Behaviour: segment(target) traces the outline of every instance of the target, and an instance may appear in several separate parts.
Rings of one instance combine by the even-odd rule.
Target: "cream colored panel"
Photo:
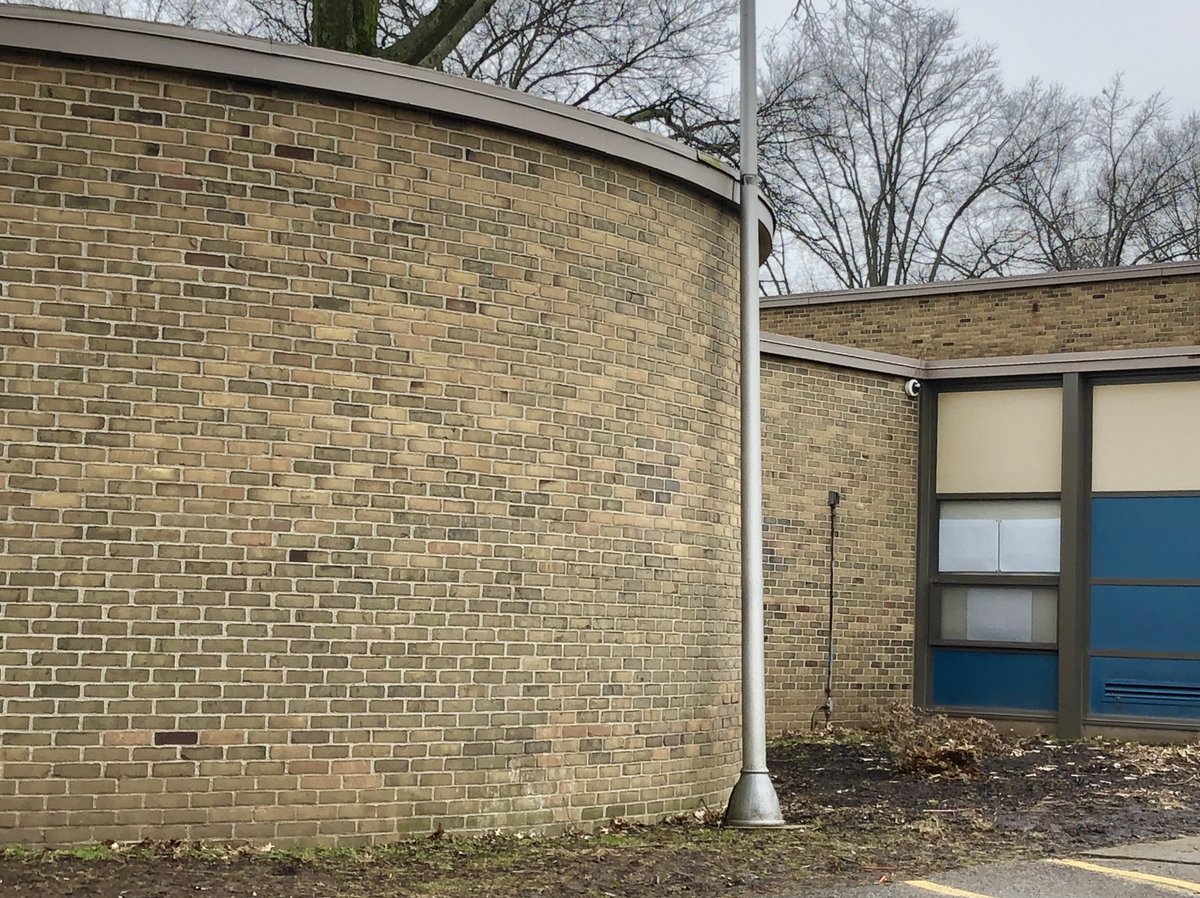
[[[938,398],[937,491],[947,493],[1059,492],[1061,477],[1062,396],[1059,388],[943,393]]]
[[[1171,382],[1096,386],[1093,392],[1093,490],[1098,491],[1153,491],[1200,490],[1200,382]]]

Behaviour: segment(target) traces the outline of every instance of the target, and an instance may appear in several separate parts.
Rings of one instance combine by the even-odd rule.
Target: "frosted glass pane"
[[[980,499],[976,500],[953,500],[940,502],[939,512],[941,519],[976,519],[987,518],[998,520],[1058,519],[1060,515],[1060,502],[1056,499],[999,500],[994,499]]]
[[[1049,588],[1034,589],[1033,618],[1033,641],[1039,643],[1057,643],[1057,591]]]
[[[974,641],[1015,642],[1031,642],[1033,633],[1032,618],[1033,595],[1031,589],[978,587],[969,589],[967,600],[967,639]]]
[[[995,520],[943,519],[939,527],[939,570],[955,572],[994,572],[998,570],[999,558],[999,522]]]
[[[939,572],[957,572],[1056,573],[1059,569],[1060,504],[1058,500],[960,500],[941,502],[939,509]]]
[[[1034,519],[1030,520],[1000,520],[999,525],[999,570],[1003,572],[1058,572],[1060,567],[1060,522],[1056,519]]]
[[[967,640],[967,588],[947,588],[942,591],[940,633],[942,639],[951,640]]]
[[[941,593],[939,631],[941,639],[959,641],[1052,644],[1056,643],[1057,592],[1054,588],[1036,587],[958,587],[944,587]]]

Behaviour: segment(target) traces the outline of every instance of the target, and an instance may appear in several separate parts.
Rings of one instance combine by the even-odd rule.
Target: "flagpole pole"
[[[725,819],[727,826],[754,827],[783,825],[779,802],[766,765],[765,679],[762,540],[763,536],[762,507],[759,292],[757,101],[757,77],[755,0],[740,0],[740,142],[741,194],[740,198],[741,414],[742,663],[742,773],[730,797]]]

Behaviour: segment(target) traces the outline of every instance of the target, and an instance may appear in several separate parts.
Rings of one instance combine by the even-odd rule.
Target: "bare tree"
[[[495,4],[497,0],[437,0],[420,4],[406,0],[297,0],[228,0],[232,10],[224,16],[218,29],[293,43],[299,43],[383,58],[407,64],[438,68],[462,38],[473,29]],[[404,27],[394,28],[395,22],[402,22]]]
[[[1143,223],[1138,230],[1137,239],[1146,249],[1145,257],[1147,262],[1165,262],[1200,259],[1200,160],[1193,158],[1188,165],[1180,167],[1174,180],[1170,197],[1157,214]],[[1196,132],[1200,130],[1200,118],[1193,114],[1181,124],[1180,129],[1192,135],[1191,140],[1197,140]]]
[[[733,47],[732,19],[739,0],[34,0],[42,5],[191,25],[359,53],[463,75],[612,115],[723,154],[736,142],[736,126],[720,75]]]
[[[1026,223],[1027,244],[1018,255],[1027,266],[1057,269],[1116,266],[1196,256],[1195,211],[1189,205],[1200,161],[1200,121],[1194,116],[1172,125],[1166,100],[1159,93],[1139,102],[1126,95],[1120,76],[1116,76],[1099,96],[1084,104],[1061,96],[1042,112],[1042,120],[1060,122],[1054,147],[1024,170],[1015,173],[1003,187]]]
[[[595,109],[639,123],[654,123],[673,136],[696,133],[725,117],[722,105],[716,100],[715,75],[731,47],[730,23],[736,0],[500,0],[479,27],[458,44],[447,63],[447,70],[554,99],[563,103]]]
[[[313,43],[317,46],[365,55],[372,55],[378,52],[379,0],[316,0],[312,3],[310,36]]]
[[[1038,98],[1035,87],[1010,95],[1002,87],[992,49],[962,42],[954,14],[920,8],[905,0],[841,0],[825,11],[806,3],[798,9],[798,33],[791,44],[767,53],[768,86],[782,77],[790,83],[792,117],[764,143],[764,168],[784,226],[800,248],[818,260],[827,277],[846,288],[900,283],[993,270],[997,262],[980,253],[969,231],[981,228],[976,216],[995,188],[1041,152],[1041,139],[1015,128]]]
[[[55,9],[71,10],[94,14],[182,25],[201,29],[222,30],[238,0],[20,0],[21,3]]]

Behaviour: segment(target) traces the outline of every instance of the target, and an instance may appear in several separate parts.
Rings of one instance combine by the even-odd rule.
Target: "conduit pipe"
[[[828,592],[828,622],[827,665],[824,703],[815,709],[810,721],[810,727],[815,731],[817,714],[824,713],[826,727],[830,725],[833,711],[834,637],[835,611],[836,536],[837,532],[836,524],[837,520],[836,509],[840,502],[840,493],[836,491],[829,491],[827,503],[829,510]]]
[[[740,0],[740,152],[741,186],[740,206],[741,404],[742,683],[742,773],[730,796],[724,823],[729,826],[744,827],[782,826],[783,822],[778,799],[766,765],[765,679],[762,540],[763,536],[762,507],[759,293],[756,213],[758,204],[757,81],[755,0]]]

